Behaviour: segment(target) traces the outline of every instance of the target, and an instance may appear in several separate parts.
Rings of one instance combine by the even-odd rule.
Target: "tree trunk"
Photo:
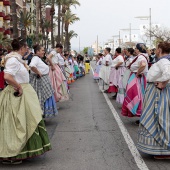
[[[39,10],[40,12],[39,7],[40,7],[39,0],[37,0],[36,3],[36,43],[40,42],[39,41]]]
[[[21,38],[26,40],[27,38],[27,29],[24,24],[24,28],[21,29]],[[23,8],[24,6],[23,11],[23,15],[26,16],[26,11],[27,13],[26,8],[26,1],[24,2],[23,0]]]
[[[64,39],[64,15],[63,13],[62,19],[62,23],[61,36],[61,42],[63,45]]]
[[[53,30],[54,25],[53,18],[55,10],[54,7],[54,0],[52,1],[51,14],[51,45],[53,49],[54,47],[54,28]]]
[[[65,50],[68,51],[69,51],[69,41],[68,32],[69,28],[68,30],[68,25],[65,25]]]
[[[17,8],[16,1],[17,0],[11,0],[11,4],[12,18],[13,32],[13,38],[18,38],[18,21],[16,9]]]
[[[48,37],[49,33],[47,33],[47,51],[48,49],[49,44]]]
[[[42,10],[42,0],[39,0],[39,3],[40,7],[39,5],[40,13],[40,26],[42,30],[42,37],[43,35],[42,43],[42,47],[44,45],[44,41],[45,33],[43,23],[43,19],[42,15],[43,17]]]
[[[58,6],[58,30],[57,43],[60,43],[61,41],[60,33],[60,29],[61,15],[61,3],[59,1]]]

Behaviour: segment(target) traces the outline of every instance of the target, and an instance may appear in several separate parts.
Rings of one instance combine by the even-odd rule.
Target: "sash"
[[[139,54],[132,62],[128,67],[129,70],[134,62],[135,63],[140,55],[144,56],[147,61],[148,61],[145,55],[143,54]]]
[[[21,55],[16,52],[12,52],[8,54],[4,57],[3,61],[4,67],[8,59],[12,58],[16,58],[20,63],[24,65],[25,68],[29,71],[30,70],[29,66],[25,63],[25,61],[21,59],[23,57]]]

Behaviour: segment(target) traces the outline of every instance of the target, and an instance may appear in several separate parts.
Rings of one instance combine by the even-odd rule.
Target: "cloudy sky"
[[[69,28],[72,29],[79,35],[80,39],[81,49],[87,46],[91,46],[96,40],[98,34],[99,40],[99,44],[101,45],[111,39],[113,35],[118,35],[120,29],[124,29],[129,28],[129,23],[133,24],[132,25],[132,29],[139,29],[140,24],[146,24],[150,21],[145,20],[141,20],[134,18],[137,16],[149,16],[149,8],[153,9],[152,10],[152,23],[157,24],[161,24],[161,26],[168,27],[170,28],[170,13],[169,15],[170,7],[170,0],[80,0],[81,6],[74,9],[73,7],[73,13],[76,13],[80,19],[80,20]],[[72,48],[77,50],[79,47],[79,38],[73,38],[72,41]],[[132,31],[132,35],[133,34],[139,33],[139,31]],[[121,35],[129,33],[121,31]]]

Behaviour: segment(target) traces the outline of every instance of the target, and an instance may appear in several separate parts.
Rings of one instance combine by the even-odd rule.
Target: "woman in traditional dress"
[[[5,64],[4,77],[8,84],[8,85],[0,94],[0,137],[0,157],[4,161],[1,163],[8,164],[18,164],[22,163],[22,160],[25,159],[30,158],[41,155],[50,150],[51,147],[46,129],[44,123],[42,119],[42,112],[37,95],[35,91],[29,83],[29,74],[26,68],[26,64],[23,62],[22,57],[25,53],[27,49],[27,45],[25,43],[22,39],[13,39],[12,44],[13,51],[5,57]]]
[[[124,95],[122,91],[122,75],[124,74],[125,68],[125,63],[124,58],[121,54],[121,48],[117,48],[115,51],[115,56],[116,56],[113,61],[112,64],[109,78],[110,86],[109,84],[109,89],[106,91],[109,93],[115,93],[115,95],[113,97],[115,100],[116,98],[118,103],[122,103],[124,98]],[[117,93],[119,94],[117,97]],[[123,98],[122,96],[123,94]]]
[[[73,57],[74,71],[74,75],[77,80],[80,76],[80,71],[78,66],[77,57]]]
[[[123,75],[122,80],[124,91],[125,92],[128,80],[130,76],[131,72],[129,68],[128,67],[131,63],[136,57],[135,53],[133,52],[135,52],[133,48],[128,48],[126,52],[126,58],[125,65],[126,69]]]
[[[49,54],[47,58],[50,64],[50,70],[49,74],[52,84],[52,86],[55,91],[54,93],[56,101],[59,102],[65,101],[69,100],[69,97],[67,83],[66,77],[64,75],[60,67],[61,62],[63,62],[63,58],[60,54],[63,48],[64,47],[60,44],[57,44],[55,49]]]
[[[138,43],[136,46],[135,52],[137,55],[137,56],[132,62],[129,67],[131,72],[126,89],[125,99],[124,100],[122,108],[122,115],[124,116],[133,117],[135,116],[140,117],[141,115],[142,110],[143,106],[143,98],[146,86],[146,75],[148,71],[148,64],[147,59],[145,55],[146,51],[146,47],[145,44],[141,43]],[[138,123],[140,122],[135,122]]]
[[[64,54],[65,60],[65,73],[67,81],[67,84],[71,84],[71,77],[72,71],[69,64],[68,58],[68,54],[66,53]]]
[[[30,66],[31,70],[30,77],[30,83],[33,87],[34,89],[37,93],[43,112],[43,117],[45,118],[49,118],[54,116],[58,113],[56,103],[54,96],[54,91],[51,84],[49,77],[49,66],[45,64],[42,60],[43,57],[45,52],[43,47],[39,45],[34,45],[33,47],[35,55],[34,53],[34,55],[29,66]]]
[[[170,43],[166,42],[163,42],[158,45],[156,52],[157,58],[158,56],[158,61],[154,64],[152,66],[149,71],[147,75],[147,82],[148,82],[144,98],[144,102],[142,114],[140,120],[139,132],[138,140],[138,144],[137,146],[139,150],[147,154],[154,155],[156,159],[170,159],[170,103]]]
[[[100,78],[99,77],[99,73],[102,66],[102,60],[103,54],[99,53],[97,57],[96,58],[96,68],[94,72],[93,79],[95,80],[99,80]]]
[[[105,48],[104,52],[105,54],[102,61],[102,66],[99,73],[99,77],[103,80],[105,84],[109,85],[109,78],[112,62],[112,58],[110,53],[111,49],[109,48]]]

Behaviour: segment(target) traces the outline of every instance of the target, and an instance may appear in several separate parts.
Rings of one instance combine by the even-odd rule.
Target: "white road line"
[[[149,169],[145,163],[139,152],[136,147],[129,133],[124,125],[124,124],[121,119],[119,115],[115,109],[107,95],[104,92],[103,94],[108,105],[115,119],[116,120],[119,127],[125,140],[132,155],[133,156],[136,163],[136,164],[140,170],[149,170]],[[92,67],[91,68],[93,75],[94,73],[94,71]]]

